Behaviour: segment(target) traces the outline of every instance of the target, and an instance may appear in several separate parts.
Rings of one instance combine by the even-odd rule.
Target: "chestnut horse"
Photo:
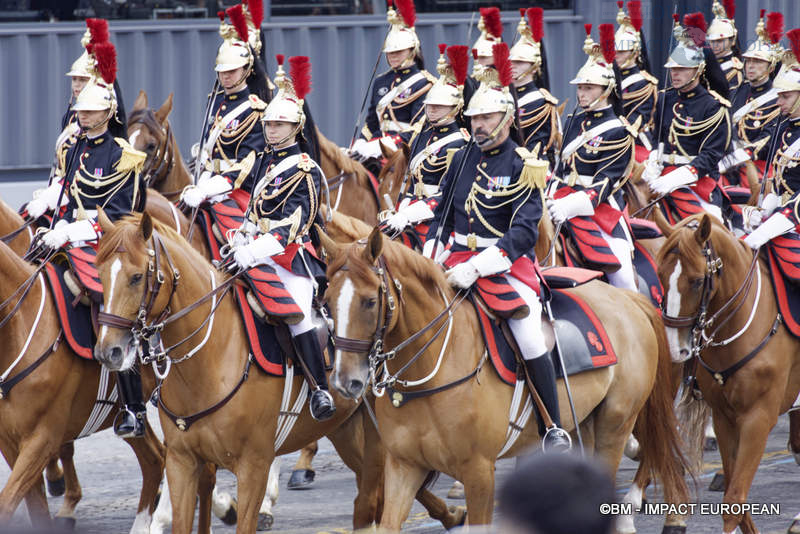
[[[378,398],[375,406],[381,438],[388,451],[385,469],[384,508],[380,527],[398,531],[410,509],[412,499],[431,471],[442,471],[464,482],[470,524],[491,523],[494,491],[494,464],[506,441],[512,390],[485,363],[486,355],[477,315],[471,306],[466,304],[450,309],[458,333],[443,347],[444,339],[431,339],[433,333],[419,336],[384,362],[389,374],[404,367],[403,380],[427,376],[426,389],[439,387],[473,375],[456,387],[411,400],[407,406],[395,408],[388,394]],[[615,473],[627,438],[636,424],[640,433],[647,469],[663,481],[668,502],[683,502],[687,491],[682,475],[683,466],[669,386],[669,351],[659,315],[645,297],[595,281],[572,290],[586,300],[603,320],[618,357],[617,365],[576,375],[570,379],[585,443]],[[323,235],[322,241],[329,258],[327,299],[335,320],[337,336],[368,345],[379,339],[384,347],[395,347],[427,326],[456,296],[437,265],[398,243],[389,242],[376,228],[366,241],[343,246]],[[363,395],[375,374],[374,359],[354,348],[338,349],[332,383],[343,396],[355,399]],[[526,426],[517,442],[500,457],[517,456],[539,440],[535,424]],[[560,387],[562,419],[572,431],[565,389]],[[442,306],[432,305],[431,297],[442,300]],[[381,314],[393,305],[391,315]]]
[[[694,367],[701,360],[710,370],[698,369],[695,375],[704,399],[711,406],[726,482],[723,503],[744,503],[764,451],[768,435],[780,415],[791,407],[800,389],[800,342],[781,323],[768,267],[763,257],[754,259],[754,252],[711,216],[704,214],[688,218],[672,227],[659,217],[659,225],[668,239],[658,255],[659,275],[665,289],[665,322],[673,358]],[[757,532],[750,513],[722,515],[724,533],[733,532],[738,526],[744,534]],[[800,521],[795,520],[794,529],[800,527]]]

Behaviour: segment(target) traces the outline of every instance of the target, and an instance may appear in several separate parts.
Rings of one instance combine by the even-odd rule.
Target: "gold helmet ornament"
[[[717,40],[729,38],[736,39],[737,31],[734,21],[735,9],[735,0],[723,0],[722,5],[718,0],[714,0],[712,6],[712,10],[714,17],[711,24],[708,28],[707,35],[707,40]]]
[[[780,41],[783,36],[784,28],[784,19],[782,14],[778,12],[771,12],[766,15],[766,25],[764,17],[765,10],[763,8],[760,13],[760,18],[756,28],[756,32],[757,38],[749,45],[747,49],[742,55],[743,58],[757,59],[769,63],[769,67],[761,80],[754,80],[755,83],[763,82],[772,72],[783,54],[783,49],[780,44]]]
[[[289,58],[290,71],[288,78],[283,70],[284,55],[277,55],[278,69],[275,78],[275,83],[278,88],[278,92],[268,105],[262,117],[262,121],[266,122],[271,121],[287,122],[296,124],[296,128],[286,137],[275,145],[280,145],[301,132],[305,123],[306,117],[303,111],[304,99],[311,89],[311,66],[309,58],[305,56],[294,56]]]
[[[482,32],[472,47],[477,51],[477,56],[481,58],[493,58],[493,46],[498,43],[502,42],[503,27],[499,8],[495,7],[488,7],[486,8],[480,8],[480,18],[478,24],[478,29]]]
[[[92,125],[81,125],[81,129],[88,130],[94,129],[109,121],[117,111],[117,103],[114,85],[117,69],[115,48],[109,41],[97,43],[92,46],[91,54],[95,68],[91,71],[92,77],[79,94],[73,107],[74,111],[109,111],[104,119],[99,123]]]
[[[96,44],[109,41],[110,37],[108,27],[108,22],[104,19],[90,18],[86,20],[87,29],[81,39],[81,44],[85,50],[73,63],[65,76],[90,78],[92,75],[92,69],[94,68],[93,59],[90,55],[90,51]]]
[[[677,14],[673,15],[674,21],[673,32],[676,42],[675,48],[671,51],[668,61],[664,64],[665,68],[685,67],[690,68],[697,68],[696,78],[702,73],[705,67],[705,57],[701,47],[705,39],[706,24],[703,14],[699,12],[683,16],[685,27],[681,25]],[[692,83],[694,78],[687,83]]]
[[[263,0],[243,0],[243,9],[248,29],[248,43],[254,55],[258,56],[261,54],[262,46],[260,29],[263,21]]]
[[[470,100],[465,115],[471,116],[502,112],[504,116],[493,131],[482,141],[476,141],[480,147],[490,146],[507,123],[512,120],[516,112],[516,105],[509,88],[513,78],[508,46],[504,43],[496,43],[493,48],[493,67],[486,67],[480,71],[480,84]]]
[[[411,49],[414,51],[406,60],[401,67],[402,68],[409,66],[414,61],[414,57],[420,52],[420,43],[414,28],[416,17],[416,11],[413,0],[395,0],[396,10],[392,7],[392,0],[388,0],[387,5],[387,20],[390,24],[390,28],[384,43],[383,52],[388,53]]]
[[[219,47],[215,63],[215,72],[224,72],[243,68],[242,78],[233,86],[237,86],[245,81],[252,71],[254,59],[253,52],[250,46],[248,25],[242,4],[238,4],[223,11],[218,12],[220,23],[219,33],[224,42]],[[225,22],[226,15],[231,19],[231,25]]]
[[[616,87],[616,80],[614,69],[615,48],[614,29],[612,24],[603,24],[599,25],[600,43],[594,42],[591,36],[592,24],[585,24],[586,37],[583,48],[588,57],[586,62],[580,69],[574,79],[569,82],[573,85],[590,84],[606,87],[602,94],[586,108],[587,111],[594,109],[605,99],[609,97]]]
[[[800,28],[788,31],[786,35],[790,43],[790,49],[783,53],[781,69],[773,81],[773,87],[780,93],[790,92],[795,91],[800,92],[800,60]],[[798,98],[789,113],[791,116],[800,106],[800,98]]]
[[[448,47],[444,44],[439,44],[440,55],[437,65],[437,70],[440,76],[427,93],[423,104],[453,106],[453,110],[431,125],[435,126],[444,125],[453,121],[464,106],[463,89],[467,77],[468,65],[468,47],[461,45],[457,45]],[[445,50],[449,61],[445,60]]]
[[[620,69],[628,68],[634,65],[637,61],[637,57],[641,56],[643,49],[641,30],[643,23],[643,19],[640,0],[630,0],[627,5],[628,11],[626,13],[623,7],[624,3],[623,0],[618,0],[617,4],[619,9],[616,17],[616,21],[619,26],[615,34],[615,48],[616,52],[632,52],[624,64],[619,65]]]
[[[510,51],[510,61],[518,61],[527,62],[531,64],[530,68],[519,74],[514,81],[527,77],[530,73],[539,73],[542,65],[542,50],[541,52],[543,33],[543,8],[527,8],[527,10],[520,8],[520,20],[517,27],[519,38]],[[528,21],[526,23],[525,16],[527,12]]]

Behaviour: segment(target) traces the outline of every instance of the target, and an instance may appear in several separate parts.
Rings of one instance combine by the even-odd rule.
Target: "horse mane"
[[[349,216],[338,211],[332,211],[332,215],[331,220],[326,223],[325,232],[335,241],[341,243],[351,243],[368,237],[373,227],[357,218]],[[326,213],[327,207],[323,205],[319,209]]]
[[[401,177],[405,174],[409,163],[406,151],[410,151],[409,147],[403,143],[406,148],[398,148],[389,158],[386,163],[382,168],[378,178],[379,186],[379,194],[382,198],[385,193],[391,196],[394,192],[395,187],[399,187],[402,181]],[[397,180],[386,180],[391,168],[396,175]],[[398,197],[402,192],[398,191]],[[400,199],[392,199],[396,201]],[[391,190],[386,189],[391,188]]]
[[[139,229],[142,213],[132,213],[115,222],[112,230],[105,233],[100,239],[95,263],[100,264],[108,260],[110,256],[118,250],[123,250],[129,253],[136,251],[142,254],[146,254],[146,246]],[[211,266],[207,259],[198,252],[179,234],[175,230],[152,217],[153,230],[158,232],[165,241],[171,241],[181,248],[180,252],[183,257],[188,256],[188,260],[192,265],[199,266],[207,265]]]
[[[2,256],[1,264],[9,267],[6,269],[2,268],[0,270],[5,278],[16,281],[18,275],[20,280],[27,278],[33,273],[34,268],[30,263],[23,260],[21,256],[16,253],[9,245],[4,242],[0,241],[0,256]]]
[[[147,127],[152,132],[159,132],[163,129],[152,108],[144,108],[142,109],[133,109],[128,118],[128,125],[129,127],[134,124],[140,123]]]
[[[328,139],[317,129],[320,153],[334,163],[341,173],[353,174],[361,187],[372,189],[372,185],[369,182],[368,173],[365,167],[345,154],[338,145]]]
[[[699,250],[697,241],[694,236],[694,232],[698,227],[702,218],[707,214],[696,214],[680,221],[674,226],[674,230],[667,238],[657,254],[656,263],[661,264],[669,253],[677,250],[682,260],[691,264],[691,267],[699,271],[705,271],[705,259]],[[729,232],[715,217],[708,215],[712,225],[712,237],[720,232]],[[735,240],[742,248],[747,246],[743,242]]]

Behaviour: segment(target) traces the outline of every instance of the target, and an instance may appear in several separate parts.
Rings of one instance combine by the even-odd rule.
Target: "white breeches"
[[[303,313],[304,317],[302,321],[296,324],[288,325],[293,337],[311,330],[314,326],[312,308],[314,292],[314,286],[313,282],[310,278],[297,275],[279,265],[270,257],[265,263],[275,269],[277,274],[292,297]]]
[[[508,324],[520,349],[522,355],[525,360],[530,360],[547,354],[547,350],[542,329],[542,304],[536,292],[527,285],[507,273],[506,278],[510,284],[527,304],[530,310],[529,315],[521,319],[509,319]]]
[[[622,266],[618,271],[611,273],[607,273],[610,284],[616,287],[638,291],[638,286],[635,272],[632,261],[632,256],[633,246],[626,238],[616,238],[605,233],[601,228],[601,235],[605,239],[611,250]]]

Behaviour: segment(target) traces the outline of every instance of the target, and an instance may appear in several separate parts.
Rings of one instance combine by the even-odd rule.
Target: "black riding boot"
[[[546,429],[540,419],[539,432],[542,437],[542,447],[545,451],[550,450],[558,452],[566,452],[572,447],[567,433],[561,428],[560,415],[555,372],[551,353],[529,360],[525,360],[526,369],[556,428]]]
[[[311,414],[314,419],[319,421],[328,420],[336,411],[333,399],[328,390],[328,385],[324,365],[324,356],[320,347],[316,331],[313,329],[293,337],[298,355],[304,362],[316,384],[316,388],[311,391],[309,405]]]
[[[114,420],[114,433],[122,438],[144,437],[146,414],[146,408],[143,401],[141,375],[134,369],[116,373],[120,396],[123,406]]]

